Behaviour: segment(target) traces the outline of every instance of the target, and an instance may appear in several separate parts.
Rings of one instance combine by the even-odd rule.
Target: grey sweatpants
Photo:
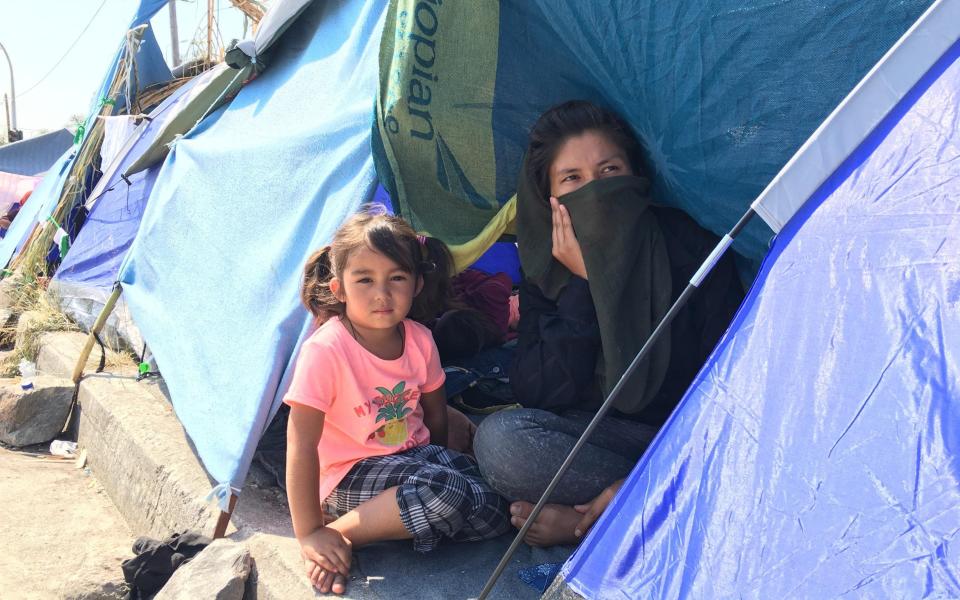
[[[474,440],[474,451],[482,474],[491,487],[509,500],[537,501],[588,424],[594,413],[578,410],[569,410],[560,415],[544,410],[523,408],[502,410],[487,417],[480,425]],[[657,432],[655,427],[632,421],[605,416],[581,451],[549,499],[553,503],[572,505],[589,502],[613,482],[626,476],[636,463]]]

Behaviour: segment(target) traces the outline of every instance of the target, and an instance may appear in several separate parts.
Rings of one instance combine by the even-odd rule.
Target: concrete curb
[[[87,451],[88,464],[136,535],[161,538],[181,529],[195,529],[211,535],[219,512],[204,499],[215,483],[206,475],[158,380],[137,381],[134,367],[114,369],[117,373],[93,374],[100,357],[96,349],[79,387],[79,445]],[[448,545],[426,556],[413,552],[409,542],[389,542],[357,550],[347,595],[328,597],[361,600],[408,598],[474,598],[511,540],[506,536],[486,542]],[[247,544],[256,563],[250,587],[258,600],[271,600],[324,597],[311,589],[303,569],[284,494],[278,488],[258,486],[252,476],[245,486],[232,519],[228,537]],[[70,376],[85,339],[85,334],[61,332],[43,335],[38,367],[45,372]],[[523,547],[499,584],[492,598],[532,599],[540,595],[518,579],[515,569],[564,560],[570,549],[537,550]]]

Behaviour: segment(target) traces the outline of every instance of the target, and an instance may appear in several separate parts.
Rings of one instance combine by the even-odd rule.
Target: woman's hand
[[[301,555],[305,562],[306,570],[312,585],[324,593],[332,592],[338,594],[343,594],[346,579],[349,575],[352,556],[351,542],[344,537],[340,532],[328,527],[320,527],[299,540],[301,548]]]
[[[584,279],[588,278],[580,245],[576,237],[567,208],[559,203],[556,197],[551,197],[550,202],[552,213],[552,255],[572,273]]]
[[[602,491],[599,495],[587,504],[574,506],[574,510],[583,515],[575,530],[575,536],[581,539],[606,508],[619,490],[625,480],[622,479],[615,482]]]

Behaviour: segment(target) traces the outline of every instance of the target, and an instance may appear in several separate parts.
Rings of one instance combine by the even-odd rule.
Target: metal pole
[[[691,278],[687,286],[652,332],[573,447],[540,498],[480,593],[477,600],[486,600],[500,576],[562,477],[599,423],[611,407],[614,401],[629,378],[666,330],[674,318],[687,302],[755,213],[751,208],[741,218],[731,231],[723,237],[698,270]]]
[[[12,62],[4,46],[0,42],[0,50],[2,50],[8,63],[10,78],[11,115],[12,127],[13,130],[17,130],[16,107],[16,97],[14,77]]]
[[[179,66],[180,62],[179,44],[178,25],[176,9],[176,0],[169,0],[168,5],[170,22],[171,42],[171,56],[172,66],[175,67]]]

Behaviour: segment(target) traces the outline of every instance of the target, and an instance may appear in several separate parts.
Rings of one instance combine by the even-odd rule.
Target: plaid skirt
[[[475,541],[496,537],[510,530],[508,503],[485,482],[474,458],[438,445],[426,445],[395,454],[361,460],[352,468],[325,501],[337,516],[341,516],[389,488],[397,487],[396,497],[403,525],[413,535],[415,551],[426,552],[433,549],[443,537],[456,541]]]

